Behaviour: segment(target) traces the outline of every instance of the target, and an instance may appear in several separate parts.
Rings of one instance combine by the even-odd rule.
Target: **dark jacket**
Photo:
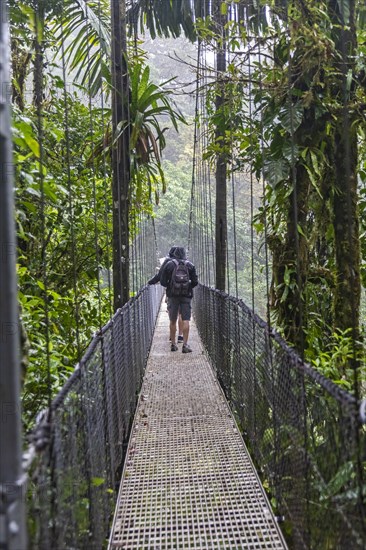
[[[151,285],[155,284],[159,282],[161,278],[161,274],[163,269],[166,264],[171,258],[167,256],[164,260],[159,270],[156,274],[156,275],[151,278],[148,282],[149,285]]]
[[[173,271],[175,266],[175,262],[170,258],[169,261],[165,262],[162,267],[160,277],[160,284],[167,289],[166,293],[169,298],[171,296],[170,291],[170,282]],[[188,267],[192,290],[198,283],[198,278],[196,272],[195,266],[193,264],[186,260]]]

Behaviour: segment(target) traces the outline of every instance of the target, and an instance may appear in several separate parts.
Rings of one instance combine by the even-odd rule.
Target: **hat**
[[[184,247],[176,246],[174,252],[174,258],[184,260],[186,259],[186,252]]]

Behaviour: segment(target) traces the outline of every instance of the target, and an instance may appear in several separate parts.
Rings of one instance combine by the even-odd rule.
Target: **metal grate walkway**
[[[191,323],[190,344],[195,352],[182,355],[180,345],[178,352],[171,353],[168,338],[168,317],[164,302],[158,319],[129,445],[110,540],[110,549],[162,550],[169,549],[286,549],[286,545],[269,506],[268,502],[228,406],[203,351],[194,322]]]

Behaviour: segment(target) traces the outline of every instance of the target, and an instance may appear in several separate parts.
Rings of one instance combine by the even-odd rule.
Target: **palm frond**
[[[146,26],[147,27],[153,40],[156,36],[177,37],[184,33],[187,38],[193,41],[196,37],[194,22],[196,15],[203,16],[196,8],[195,3],[191,0],[178,0],[159,2],[152,2],[149,0],[127,0],[127,20],[129,24],[131,33],[139,27],[142,34]]]
[[[58,49],[64,48],[66,62],[70,70],[76,70],[75,78],[80,81],[81,85],[87,86],[92,96],[99,89],[103,79],[110,83],[109,61],[111,53],[111,43],[109,9],[109,4],[107,0],[65,0],[61,16],[54,20],[52,29],[55,34]]]

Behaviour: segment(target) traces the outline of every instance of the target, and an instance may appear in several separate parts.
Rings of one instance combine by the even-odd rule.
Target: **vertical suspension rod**
[[[19,350],[20,332],[17,297],[16,268],[16,237],[14,220],[13,175],[10,117],[8,102],[10,95],[9,60],[9,34],[5,1],[0,1],[0,8],[0,408],[0,439],[2,443],[0,453],[0,548],[4,550],[26,550],[25,521],[23,488],[21,478],[22,474],[21,461],[22,454],[21,435],[20,389],[20,354]]]

